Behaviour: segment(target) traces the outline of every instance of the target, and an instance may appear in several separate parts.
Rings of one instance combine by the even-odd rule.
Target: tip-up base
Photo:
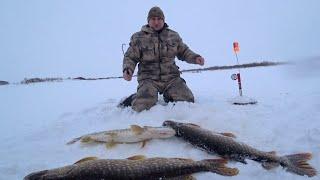
[[[244,96],[238,96],[230,100],[231,103],[235,105],[250,105],[257,104],[257,101],[255,99]]]

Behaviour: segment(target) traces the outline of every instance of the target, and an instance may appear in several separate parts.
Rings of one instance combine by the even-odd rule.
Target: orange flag
[[[239,52],[240,51],[239,44],[238,42],[234,42],[233,45],[233,49],[235,53]]]

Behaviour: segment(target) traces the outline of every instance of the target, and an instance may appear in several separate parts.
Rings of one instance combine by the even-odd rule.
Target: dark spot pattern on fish
[[[189,175],[197,172],[208,171],[227,176],[232,176],[238,174],[238,169],[225,167],[226,161],[220,159],[216,159],[197,161],[193,161],[189,159],[171,158],[148,158],[150,159],[136,160],[125,160],[105,159],[85,161],[80,163],[50,170],[47,170],[33,173],[25,177],[25,180],[40,180],[79,179],[87,179],[85,180],[101,179],[105,178],[109,180],[118,179],[145,179],[146,177],[149,179],[157,179],[167,177],[175,177],[185,175]]]
[[[306,175],[310,177],[317,175],[317,171],[306,162],[311,159],[311,153],[302,153],[284,156],[278,156],[273,153],[261,151],[257,149],[243,143],[237,141],[233,138],[221,135],[194,125],[193,126],[187,123],[182,123],[168,120],[163,123],[163,126],[169,127],[173,128],[176,132],[177,136],[182,138],[186,141],[210,153],[215,153],[223,157],[240,162],[246,164],[245,159],[250,159],[262,163],[262,166],[266,169],[270,169],[276,167],[280,165],[286,168],[286,170],[294,173],[300,175]]]

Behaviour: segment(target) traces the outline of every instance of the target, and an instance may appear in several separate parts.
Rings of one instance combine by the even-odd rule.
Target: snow
[[[319,47],[320,17],[318,13],[319,1],[313,0],[302,2],[297,0],[241,1],[231,0],[220,2],[208,0],[198,1],[157,1],[143,0],[138,2],[126,0],[116,1],[41,1],[33,0],[27,1],[13,0],[0,2],[0,80],[10,81],[10,85],[0,86],[0,143],[0,179],[21,179],[31,172],[69,165],[84,157],[95,156],[102,158],[124,158],[139,154],[149,157],[180,157],[198,160],[218,157],[200,150],[177,138],[162,140],[151,140],[142,150],[139,144],[127,144],[119,145],[112,149],[106,149],[104,145],[85,145],[78,143],[71,145],[65,145],[69,140],[84,134],[100,131],[127,128],[132,124],[154,126],[160,126],[164,120],[171,119],[178,121],[195,123],[207,129],[221,132],[231,132],[237,135],[238,140],[264,151],[275,151],[280,155],[311,151],[314,158],[308,162],[319,171],[320,163],[320,80],[320,63]],[[159,96],[160,103],[148,111],[137,113],[128,108],[119,110],[116,106],[123,97],[135,92],[137,85],[135,77],[130,83],[120,79],[93,81],[69,81],[23,85],[11,84],[20,81],[25,77],[101,77],[121,75],[122,57],[121,44],[128,42],[132,33],[138,31],[146,21],[147,10],[156,4],[164,10],[169,26],[178,31],[184,40],[191,48],[205,57],[206,61],[205,67],[220,65],[232,65],[236,62],[232,50],[232,41],[238,41],[240,45],[239,63],[255,62],[264,60],[275,61],[295,61],[291,65],[242,69],[241,74],[244,95],[257,100],[258,104],[243,106],[232,105],[232,100],[238,96],[237,82],[229,77],[238,70],[211,71],[181,74],[195,95],[196,102],[192,104],[183,102],[165,105]],[[265,171],[258,162],[248,161],[247,165],[231,162],[227,165],[239,168],[240,173],[231,179],[306,179],[287,172],[281,168]],[[195,174],[196,179],[230,179],[208,172]],[[180,62],[176,63],[183,69],[200,67]],[[309,179],[319,179],[319,175]]]
[[[230,99],[238,96],[237,83],[231,80],[230,76],[235,70],[194,73],[187,73],[183,75],[196,98],[196,103],[192,104],[183,102],[165,105],[161,102],[150,110],[139,113],[133,112],[130,108],[122,109],[116,108],[117,104],[123,96],[132,93],[135,89],[136,83],[129,83],[119,79],[113,80],[89,81],[69,81],[50,83],[42,83],[27,85],[10,85],[1,87],[0,97],[5,103],[1,103],[1,116],[2,124],[0,132],[1,142],[0,153],[2,157],[0,163],[0,179],[20,179],[30,172],[67,165],[87,156],[97,156],[101,158],[124,158],[134,155],[141,154],[151,157],[161,156],[166,157],[178,157],[191,158],[197,160],[217,157],[208,154],[175,137],[170,139],[150,141],[145,148],[140,148],[140,144],[129,144],[119,145],[112,149],[108,149],[103,145],[85,145],[78,143],[71,145],[65,145],[67,141],[84,134],[105,130],[125,128],[132,124],[156,126],[160,126],[164,120],[171,119],[178,121],[194,123],[211,130],[222,132],[231,132],[237,135],[238,140],[265,151],[276,151],[280,155],[302,152],[312,152],[314,157],[309,163],[317,169],[320,164],[320,151],[319,147],[320,139],[320,122],[318,118],[320,114],[320,87],[315,83],[319,81],[319,74],[315,76],[303,75],[295,76],[292,71],[299,72],[299,67],[295,65],[253,68],[242,70],[244,95],[254,98],[259,102],[255,105],[239,106],[230,104]],[[240,163],[229,162],[230,166],[239,168],[240,174],[232,179],[253,179],[258,176],[262,179],[302,179],[306,178],[286,172],[280,168],[269,171],[264,170],[258,163],[250,161],[246,166]],[[228,179],[212,173],[198,173],[194,175],[199,179]],[[312,179],[320,178],[317,176]]]

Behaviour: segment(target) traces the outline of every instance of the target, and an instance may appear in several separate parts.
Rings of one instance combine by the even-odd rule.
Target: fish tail
[[[224,165],[226,165],[228,161],[225,159],[204,159],[206,160],[202,160],[203,163],[204,161],[207,165],[209,171],[216,173],[220,175],[227,176],[234,176],[238,174],[239,172],[240,171],[236,168],[231,168]]]
[[[80,140],[82,138],[80,137],[76,138],[74,138],[74,139],[66,143],[68,145],[72,144]]]
[[[299,153],[297,154],[287,155],[282,157],[283,160],[284,158],[284,163],[283,161],[282,165],[287,168],[287,171],[303,176],[306,175],[310,177],[317,175],[317,171],[310,165],[306,162],[312,158],[312,154],[310,153]]]

